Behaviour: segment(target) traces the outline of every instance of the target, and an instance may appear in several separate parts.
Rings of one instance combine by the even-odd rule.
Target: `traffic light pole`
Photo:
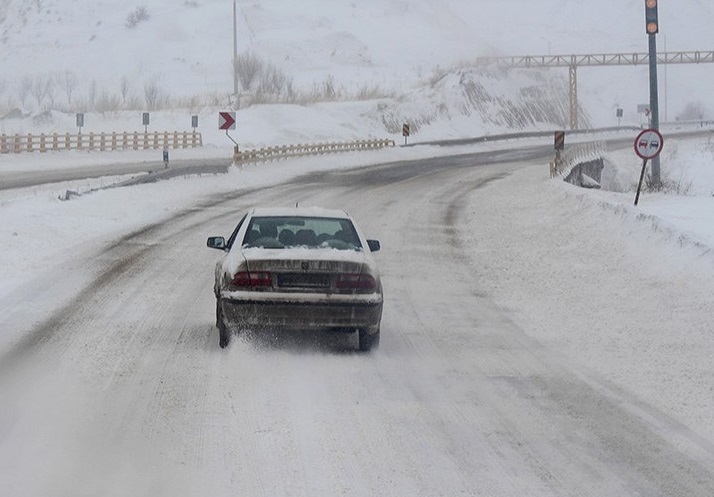
[[[651,121],[651,128],[659,131],[659,114],[658,91],[657,66],[657,58],[656,35],[655,33],[648,34],[649,40],[649,55],[650,99]],[[652,159],[651,169],[653,186],[657,188],[661,185],[660,172],[660,158],[658,156]]]

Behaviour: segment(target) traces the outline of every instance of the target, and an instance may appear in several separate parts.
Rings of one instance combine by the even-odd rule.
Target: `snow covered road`
[[[709,497],[714,494],[714,450],[710,435],[687,426],[646,396],[598,370],[593,350],[581,358],[576,350],[587,345],[589,321],[578,321],[569,342],[559,343],[568,330],[547,328],[560,318],[577,322],[572,315],[541,316],[556,308],[548,297],[553,288],[527,278],[528,251],[548,246],[530,231],[540,197],[533,184],[543,189],[544,161],[495,163],[499,154],[478,158],[461,156],[354,170],[317,173],[272,187],[221,194],[173,217],[170,222],[148,227],[90,256],[60,265],[50,276],[50,289],[38,293],[41,277],[12,297],[24,305],[3,318],[4,326],[26,323],[32,328],[0,360],[0,478],[3,496],[74,495],[379,496],[598,496]],[[212,268],[217,255],[204,247],[206,236],[228,234],[244,210],[253,205],[291,205],[297,203],[345,209],[355,217],[369,237],[381,240],[383,250],[376,255],[383,274],[385,306],[380,349],[372,354],[354,353],[354,336],[243,336],[221,351],[213,319]],[[57,295],[78,292],[77,296],[43,319],[33,323],[34,312]],[[560,223],[546,216],[542,227],[555,231]],[[626,267],[637,255],[624,252],[619,263]],[[510,310],[515,299],[527,300],[517,313]]]

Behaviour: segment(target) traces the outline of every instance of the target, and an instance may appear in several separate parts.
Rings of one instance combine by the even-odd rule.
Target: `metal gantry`
[[[618,54],[590,54],[523,56],[501,57],[488,57],[476,59],[479,65],[496,65],[500,67],[533,69],[546,68],[569,68],[569,76],[570,129],[578,129],[577,76],[577,68],[582,67],[630,66],[649,65],[649,53],[620,53]],[[657,54],[657,64],[693,64],[714,63],[714,51],[689,51],[685,52],[662,52]]]

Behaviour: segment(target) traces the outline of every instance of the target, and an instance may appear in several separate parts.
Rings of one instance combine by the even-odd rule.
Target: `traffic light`
[[[648,34],[652,35],[657,34],[659,30],[658,21],[657,0],[645,0],[646,12],[646,30]]]

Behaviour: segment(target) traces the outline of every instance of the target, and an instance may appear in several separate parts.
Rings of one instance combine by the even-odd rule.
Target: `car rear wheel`
[[[216,309],[216,325],[218,329],[219,333],[219,344],[221,348],[225,348],[229,345],[231,337],[231,332],[225,324],[223,317],[222,307],[219,300],[217,300]]]
[[[380,336],[380,330],[378,329],[373,333],[369,333],[370,330],[366,329],[360,329],[358,333],[359,333],[359,350],[366,352],[378,348],[379,344]]]

